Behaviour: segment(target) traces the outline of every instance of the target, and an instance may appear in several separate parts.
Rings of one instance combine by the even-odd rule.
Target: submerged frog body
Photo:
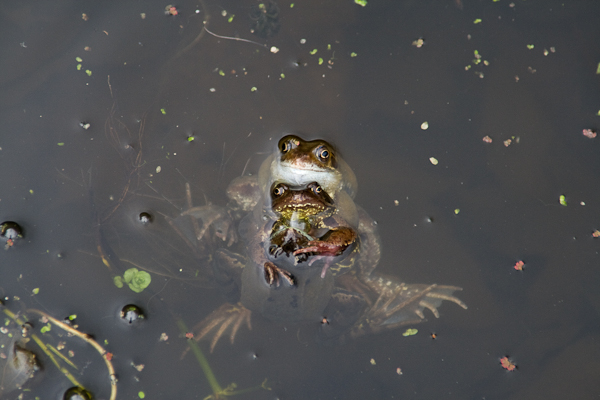
[[[402,283],[392,278],[385,278],[373,272],[380,259],[380,242],[374,221],[352,200],[357,188],[354,174],[329,144],[323,140],[305,141],[296,136],[288,135],[280,140],[277,151],[262,164],[258,178],[248,177],[234,181],[228,190],[230,200],[228,218],[239,227],[240,239],[236,247],[245,247],[247,257],[223,248],[216,250],[217,272],[223,282],[233,283],[239,292],[240,302],[223,306],[200,323],[196,337],[199,341],[215,329],[211,350],[230,325],[232,342],[243,320],[250,326],[250,312],[257,312],[269,319],[277,321],[318,321],[322,323],[322,334],[326,337],[354,337],[423,321],[425,307],[439,318],[437,309],[445,299],[466,308],[465,304],[451,294],[461,288],[450,286]]]

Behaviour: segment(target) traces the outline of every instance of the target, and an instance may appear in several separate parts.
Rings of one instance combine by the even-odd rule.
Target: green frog
[[[323,140],[305,141],[297,136],[287,135],[279,141],[278,150],[264,161],[257,177],[244,177],[235,179],[226,191],[231,201],[226,209],[221,210],[221,219],[210,219],[215,226],[239,226],[240,241],[222,233],[220,238],[225,244],[245,242],[247,258],[222,247],[215,252],[216,266],[215,276],[241,293],[238,304],[225,304],[198,325],[196,339],[200,340],[214,331],[211,346],[211,352],[220,338],[229,328],[232,343],[243,321],[251,329],[250,318],[252,310],[274,321],[321,321],[321,333],[325,338],[358,337],[368,333],[387,330],[425,320],[424,309],[428,309],[438,318],[438,309],[443,300],[451,301],[466,309],[466,305],[452,294],[461,288],[450,286],[402,283],[392,278],[385,278],[373,272],[380,259],[380,242],[375,222],[352,200],[357,191],[356,177],[330,144]],[[200,213],[194,213],[206,222]]]

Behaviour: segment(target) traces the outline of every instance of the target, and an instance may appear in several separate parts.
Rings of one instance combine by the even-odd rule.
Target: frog
[[[335,286],[335,276],[346,271],[351,267],[356,256],[359,243],[358,232],[338,215],[336,207],[327,193],[314,181],[303,187],[291,187],[282,183],[273,183],[270,196],[263,207],[258,207],[239,223],[240,236],[246,246],[246,256],[221,248],[214,254],[221,271],[214,276],[220,276],[222,283],[227,280],[238,288],[239,300],[237,304],[226,303],[197,327],[198,333],[195,337],[199,340],[206,336],[215,327],[220,326],[211,345],[211,352],[227,325],[232,325],[232,341],[243,320],[250,327],[250,312],[256,312],[273,321],[296,322],[315,319],[321,316],[333,297],[340,289]]]
[[[400,326],[419,323],[426,320],[423,310],[427,309],[439,319],[438,307],[446,300],[468,309],[453,293],[462,289],[455,286],[431,284],[406,284],[393,277],[385,277],[374,272],[380,260],[381,246],[375,221],[353,199],[357,190],[356,176],[331,144],[323,140],[306,141],[295,135],[286,135],[279,141],[277,150],[262,163],[257,176],[236,178],[226,190],[230,200],[226,214],[230,224],[237,225],[251,262],[238,254],[222,248],[215,252],[217,270],[237,271],[237,287],[241,293],[239,302],[225,304],[202,321],[196,328],[196,339],[201,340],[216,330],[212,338],[211,350],[231,325],[230,337],[232,344],[243,321],[251,329],[250,317],[252,310],[273,321],[319,321],[322,327],[320,334],[323,338],[341,340],[394,329]],[[300,212],[305,196],[310,196],[311,210]],[[327,229],[327,234],[315,237],[315,229]],[[278,204],[285,204],[291,212],[284,214]],[[293,309],[292,304],[302,304],[302,312]],[[289,218],[295,213],[302,216],[293,221]],[[228,272],[226,276],[231,281],[232,274]],[[315,207],[318,202],[326,208]]]
[[[0,375],[0,397],[20,388],[27,382],[33,378],[40,369],[40,364],[35,353],[27,349],[28,342],[29,338],[26,337],[29,324],[20,326],[13,321],[7,319],[7,324],[4,325],[0,334],[0,369],[2,372]],[[0,300],[0,309],[4,307]]]

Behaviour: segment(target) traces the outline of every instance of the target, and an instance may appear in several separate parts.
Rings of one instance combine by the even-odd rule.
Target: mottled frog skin
[[[227,193],[231,201],[226,208],[206,207],[188,214],[202,220],[204,233],[211,224],[221,246],[215,252],[215,276],[219,282],[230,287],[230,292],[240,297],[236,304],[227,303],[210,315],[198,325],[196,337],[199,341],[213,332],[211,352],[221,336],[229,329],[232,343],[243,321],[250,327],[250,316],[253,311],[273,321],[312,321],[321,323],[321,337],[328,338],[358,337],[365,334],[383,331],[425,320],[424,309],[429,309],[436,318],[443,300],[451,301],[466,309],[466,305],[452,294],[461,288],[432,284],[408,284],[378,275],[374,271],[380,260],[381,249],[375,221],[352,200],[357,189],[356,176],[331,145],[323,140],[306,141],[294,135],[287,135],[279,141],[277,150],[262,163],[258,176],[237,178],[228,186]]]

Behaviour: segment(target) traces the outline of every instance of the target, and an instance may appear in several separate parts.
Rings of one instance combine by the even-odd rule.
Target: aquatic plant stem
[[[223,390],[219,384],[206,358],[199,347],[194,340],[188,340],[188,343],[191,349],[199,363],[202,369],[204,374],[208,381],[215,397],[217,399],[222,392],[223,394]],[[190,331],[182,320],[178,318],[176,322],[180,330],[184,334]]]

